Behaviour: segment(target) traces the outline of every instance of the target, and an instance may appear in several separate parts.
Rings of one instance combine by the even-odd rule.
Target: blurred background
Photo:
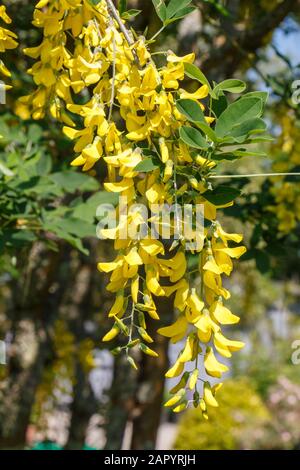
[[[246,348],[231,359],[232,369],[220,393],[220,408],[211,410],[209,421],[204,421],[198,410],[191,409],[179,416],[171,414],[160,405],[168,393],[163,376],[174,351],[163,338],[155,334],[156,325],[150,325],[159,347],[161,359],[141,358],[139,372],[134,372],[122,357],[113,357],[100,341],[109,324],[106,315],[112,303],[111,293],[105,291],[107,279],[96,270],[97,259],[113,259],[112,244],[96,239],[96,207],[108,198],[102,191],[103,169],[84,175],[68,165],[73,158],[72,144],[62,134],[61,125],[50,118],[44,121],[32,121],[15,99],[30,92],[33,86],[31,78],[26,72],[32,62],[22,54],[22,49],[39,44],[41,32],[30,25],[35,1],[25,0],[3,1],[14,21],[12,28],[18,35],[21,47],[7,54],[5,61],[13,75],[7,105],[0,105],[0,318],[0,339],[6,342],[6,365],[0,365],[0,449],[173,449],[300,449],[300,244],[300,177],[240,177],[225,182],[243,191],[235,207],[225,209],[221,217],[226,230],[244,233],[248,252],[236,265],[234,273],[227,283],[232,295],[230,308],[242,319],[230,334],[246,342]],[[273,141],[263,144],[269,158],[250,157],[220,165],[223,174],[241,174],[300,171],[300,52],[300,2],[296,0],[194,0],[197,9],[183,20],[167,26],[151,50],[164,51],[171,49],[179,55],[192,51],[196,53],[196,63],[212,82],[235,77],[246,81],[249,88],[270,92],[266,117]],[[128,5],[143,12],[132,20],[133,26],[149,39],[161,26],[150,0],[131,0]],[[173,314],[167,302],[159,305],[160,312],[171,319]],[[194,84],[187,81],[185,85],[193,89]]]

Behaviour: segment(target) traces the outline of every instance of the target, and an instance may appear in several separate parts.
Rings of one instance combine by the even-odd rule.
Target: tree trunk
[[[135,398],[135,415],[133,418],[133,428],[131,448],[135,450],[147,449],[151,450],[155,449],[158,430],[160,423],[165,381],[165,374],[169,366],[168,353],[168,348],[169,340],[157,333],[158,324],[153,319],[147,323],[147,330],[154,340],[155,348],[160,357],[154,358],[143,354],[139,369],[139,373],[137,390]],[[174,308],[173,305],[173,297],[169,298],[158,298],[156,302],[161,318],[170,317],[170,324],[172,321]]]
[[[113,381],[109,395],[109,404],[106,419],[106,450],[119,450],[122,448],[126,427],[130,414],[134,407],[134,403],[133,399],[136,386],[136,374],[128,363],[125,357],[121,355],[116,357],[114,363]]]
[[[87,431],[90,419],[97,411],[97,407],[98,405],[89,382],[89,376],[83,369],[81,364],[77,362],[76,369],[76,382],[73,393],[73,401],[71,405],[71,420],[69,432],[68,441],[65,448],[71,450],[81,450],[84,446],[86,442]]]
[[[94,265],[96,257],[90,257],[94,259],[89,262],[84,259],[79,259],[79,265],[76,269],[76,276],[74,282],[72,294],[66,310],[66,320],[68,321],[70,330],[75,337],[76,347],[77,351],[84,340],[88,339],[89,335],[85,332],[85,321],[92,320],[93,306],[93,275],[95,271]],[[70,408],[71,414],[68,441],[66,445],[66,449],[74,450],[82,449],[85,444],[88,425],[93,414],[97,413],[98,404],[93,392],[89,379],[89,370],[85,370],[83,365],[77,356],[76,361],[76,382],[73,391],[73,400]]]

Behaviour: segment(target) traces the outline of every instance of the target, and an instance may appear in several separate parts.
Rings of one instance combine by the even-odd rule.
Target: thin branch
[[[288,14],[292,12],[298,12],[300,8],[300,0],[282,0],[274,9],[271,14],[261,14],[253,16],[251,20],[252,27],[247,27],[241,31],[235,24],[236,13],[233,18],[226,18],[226,23],[229,24],[229,32],[224,25],[224,21],[218,32],[217,37],[221,35],[225,36],[226,40],[221,47],[216,47],[210,53],[209,57],[204,57],[200,64],[212,78],[219,79],[221,74],[223,76],[231,76],[240,65],[246,55],[255,53],[264,43],[264,38],[279,25]],[[203,4],[198,0],[198,5]],[[243,55],[240,50],[244,51]]]
[[[109,112],[108,117],[108,122],[110,122],[111,121],[114,103],[115,97],[115,89],[116,69],[116,42],[114,30],[113,31],[113,55],[112,74],[112,79],[111,96]],[[111,20],[112,24],[112,28],[114,28],[113,20]]]
[[[112,0],[106,0],[108,8],[112,16],[118,24],[120,29],[124,36],[127,42],[130,47],[133,47],[135,43],[129,32],[122,21],[118,12]],[[135,63],[139,66],[139,59],[135,50],[133,48],[132,51],[134,58]]]
[[[129,45],[132,46],[134,45],[134,41],[130,35],[124,24],[121,19],[117,10],[112,0],[106,0],[108,7],[113,17],[117,22],[120,28],[120,29],[124,35],[125,38]]]
[[[167,25],[163,25],[151,38],[150,40],[149,38],[149,42],[151,42],[155,40],[159,35],[162,31],[163,32],[166,26]]]

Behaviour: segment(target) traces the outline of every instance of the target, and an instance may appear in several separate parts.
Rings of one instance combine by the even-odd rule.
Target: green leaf
[[[118,3],[118,10],[121,16],[126,12],[127,6],[127,0],[119,0]]]
[[[251,144],[263,142],[270,142],[274,141],[274,138],[272,136],[268,135],[264,135],[260,136],[255,135],[252,137],[251,135],[246,142],[247,143]]]
[[[33,124],[29,126],[28,135],[28,139],[32,142],[36,143],[37,142],[41,139],[43,135],[43,131],[41,127],[40,126],[36,124]]]
[[[88,237],[96,237],[96,228],[94,224],[89,224],[85,221],[71,218],[51,218],[51,213],[47,214],[46,212],[45,216],[50,218],[44,220],[43,229],[50,232],[54,233],[58,237],[66,241],[84,254],[88,254],[88,250],[85,249],[82,244],[81,238]]]
[[[189,177],[191,176],[195,176],[197,175],[197,171],[196,171],[190,166],[183,165],[180,165],[176,166],[176,173],[181,175]]]
[[[83,191],[93,191],[99,189],[99,183],[92,177],[85,174],[80,173],[73,170],[65,170],[65,171],[54,173],[50,176],[50,179],[63,189],[68,192],[73,193],[78,190]]]
[[[197,8],[193,6],[190,7],[187,7],[180,10],[171,18],[164,21],[166,22],[163,22],[167,25],[172,23],[182,18],[183,18],[194,11]]]
[[[115,208],[118,204],[119,200],[119,194],[117,193],[111,193],[103,190],[96,193],[89,198],[86,202],[87,205],[91,205],[96,207],[101,204],[111,204],[115,206]]]
[[[66,217],[61,221],[60,226],[63,230],[67,231],[71,234],[79,238],[92,237],[96,237],[96,231],[94,225],[85,223],[80,219],[78,219],[71,217]]]
[[[243,94],[243,98],[258,98],[262,100],[263,104],[264,107],[268,99],[269,93],[267,92],[259,91],[255,91],[253,92],[249,92],[244,95]]]
[[[154,162],[152,158],[146,157],[148,158],[143,159],[134,169],[135,171],[144,172],[144,173],[152,171],[158,168],[159,168],[159,166],[158,164]]]
[[[242,98],[229,105],[226,109],[220,116],[216,124],[215,131],[218,137],[223,137],[227,134],[231,132],[232,128],[245,121],[250,119],[260,117],[263,108],[261,99],[253,97],[255,98]]]
[[[180,128],[179,132],[181,140],[189,146],[193,148],[204,149],[208,149],[209,145],[204,138],[200,132],[196,129],[192,127],[188,127],[184,126],[185,127]]]
[[[85,220],[91,224],[92,224],[96,217],[97,213],[97,208],[102,204],[110,204],[116,207],[118,203],[119,199],[119,195],[116,193],[110,193],[106,191],[99,191],[83,202],[81,201],[75,205],[77,206],[72,207],[72,217],[78,219]]]
[[[224,205],[229,203],[236,199],[240,194],[240,192],[238,189],[226,186],[221,185],[219,186],[213,190],[209,190],[202,194],[203,197],[207,200],[213,204],[218,206],[220,205]]]
[[[52,217],[51,212],[48,212],[47,217],[48,217],[44,222],[43,228],[48,231],[53,232],[61,238],[67,239],[71,236],[79,238],[90,237],[96,237],[96,232],[95,225],[89,224],[81,219],[77,219],[69,217],[59,218],[61,217],[50,218]]]
[[[222,95],[217,98],[214,98],[212,101],[212,110],[216,117],[218,117],[225,111],[228,106],[228,104],[227,99],[225,95]]]
[[[228,160],[230,161],[235,160],[242,157],[266,157],[267,155],[266,153],[262,152],[256,152],[244,149],[237,149],[239,150],[234,150],[231,152],[227,152],[216,154],[214,154],[213,159],[218,161],[223,160]]]
[[[225,153],[215,154],[213,155],[213,159],[217,161],[221,161],[224,160],[231,161],[236,160],[240,157],[232,153],[228,153],[224,152]]]
[[[232,129],[231,134],[235,139],[236,141],[240,141],[245,139],[249,134],[254,133],[262,132],[266,130],[266,123],[260,118],[255,118],[244,121],[240,124]]]
[[[181,114],[182,114],[190,121],[196,123],[201,122],[206,123],[204,115],[202,110],[200,106],[196,101],[188,99],[179,99],[181,100],[177,100],[176,105]]]
[[[193,0],[170,0],[166,10],[167,16],[166,14],[166,19],[170,19],[171,18],[177,13],[181,10],[188,6],[191,2]]]
[[[14,242],[14,241],[19,242],[25,242],[30,243],[36,240],[37,238],[35,234],[31,231],[27,230],[21,230],[17,231],[14,231],[11,236],[11,241]]]
[[[204,84],[208,86],[209,90],[211,90],[211,87],[209,82],[203,73],[198,67],[193,64],[188,63],[184,63],[185,73],[187,76],[191,78],[196,80],[202,84]]]
[[[135,17],[139,15],[141,12],[141,10],[134,9],[130,9],[122,14],[122,19],[126,20],[130,20],[130,19]]]
[[[200,122],[197,122],[196,124],[199,129],[203,131],[212,142],[217,142],[217,137],[214,131],[208,124]]]
[[[235,156],[240,157],[265,157],[268,155],[264,152],[258,152],[244,149],[238,149],[240,150],[235,150],[231,153]]]
[[[12,187],[15,187],[25,193],[25,194],[32,191],[34,192],[37,186],[39,185],[40,179],[38,176],[33,176],[26,180],[21,180],[21,181],[17,179],[13,180],[11,184]]]
[[[151,149],[147,148],[142,148],[142,153],[144,156],[158,159],[159,158],[157,152]]]
[[[47,154],[43,152],[43,153],[40,158],[36,165],[37,174],[40,175],[45,175],[49,174],[52,168],[52,158]]]
[[[156,12],[158,16],[161,20],[163,22],[166,20],[167,16],[167,9],[165,4],[163,0],[152,0],[152,2],[155,8]]]
[[[219,91],[226,91],[232,93],[240,93],[244,92],[246,88],[246,84],[243,81],[235,79],[228,79],[223,81],[217,85],[216,86],[213,91],[218,96]]]

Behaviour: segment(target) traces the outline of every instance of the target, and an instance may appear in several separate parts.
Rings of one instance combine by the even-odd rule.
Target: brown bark
[[[85,259],[80,259],[79,265],[76,269],[76,275],[73,286],[72,295],[66,309],[66,320],[68,321],[70,330],[74,336],[76,344],[76,351],[80,347],[80,343],[88,337],[85,331],[85,323],[88,319],[92,319],[93,305],[93,274],[95,273],[94,260],[89,262]],[[91,387],[88,370],[84,370],[84,367],[77,357],[76,362],[75,383],[73,391],[73,400],[70,407],[71,417],[68,440],[65,448],[71,450],[82,449],[85,443],[88,425],[91,417],[97,412],[98,404]]]
[[[152,320],[147,323],[147,331],[154,340],[155,348],[160,357],[155,358],[145,355],[142,356],[140,367],[136,394],[134,399],[136,400],[133,419],[133,428],[131,448],[135,450],[146,449],[155,449],[157,434],[160,423],[165,381],[165,373],[169,367],[168,352],[169,339],[157,334],[158,323]],[[156,303],[158,311],[162,319],[168,317],[168,324],[172,322],[174,309],[173,302],[174,298],[159,298]]]
[[[81,364],[77,362],[76,367],[76,383],[73,392],[73,401],[70,408],[71,414],[71,419],[69,431],[68,441],[65,448],[69,450],[81,450],[86,442],[87,431],[90,419],[97,411],[98,405],[90,385],[88,374],[83,369]]]
[[[136,387],[136,374],[131,367],[124,356],[116,356],[114,363],[113,380],[109,395],[109,404],[106,416],[106,450],[121,450],[124,438],[126,426],[134,406],[133,398]]]

